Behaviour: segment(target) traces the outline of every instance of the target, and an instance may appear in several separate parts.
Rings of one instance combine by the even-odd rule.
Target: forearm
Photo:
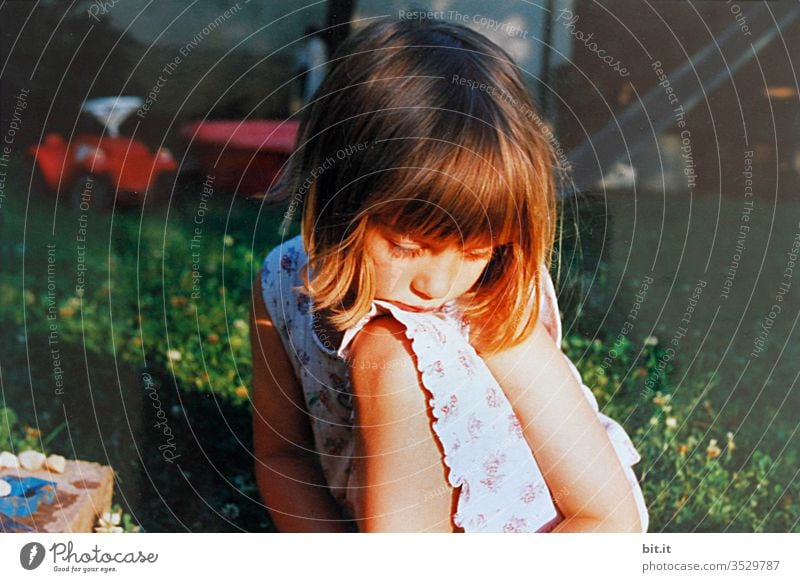
[[[601,520],[596,518],[573,516],[565,519],[552,529],[549,533],[641,533],[640,529],[630,527],[619,521],[609,519]]]
[[[268,508],[272,519],[280,532],[306,532],[329,533],[355,531],[352,523],[344,519],[336,502],[327,489],[321,469],[315,458],[309,455],[288,455],[271,455],[256,462],[256,477],[263,501]]]

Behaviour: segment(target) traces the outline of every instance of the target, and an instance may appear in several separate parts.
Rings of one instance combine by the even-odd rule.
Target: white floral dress
[[[347,516],[353,516],[353,490],[349,487],[354,468],[354,412],[347,359],[350,342],[368,321],[380,313],[389,313],[406,327],[434,419],[433,428],[443,451],[449,484],[460,491],[452,523],[468,532],[547,532],[563,519],[543,478],[519,422],[504,393],[486,365],[469,343],[469,329],[452,302],[436,312],[420,313],[402,310],[391,303],[375,300],[369,312],[356,325],[346,331],[338,347],[319,335],[309,296],[291,288],[302,284],[301,271],[307,261],[300,235],[276,247],[266,257],[261,274],[263,297],[303,391],[317,450],[329,489]],[[618,423],[598,411],[597,402],[571,361],[567,362],[605,428],[621,462],[638,505],[643,531],[647,530],[649,516],[632,466],[641,460],[626,432]],[[561,342],[561,325],[553,283],[548,272],[540,296],[540,319],[559,347]]]

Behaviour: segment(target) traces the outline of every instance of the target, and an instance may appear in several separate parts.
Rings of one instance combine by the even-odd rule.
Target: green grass
[[[250,285],[265,255],[277,242],[282,210],[263,211],[254,203],[216,193],[202,218],[195,190],[181,191],[169,208],[121,211],[111,216],[90,216],[84,248],[79,248],[80,216],[41,200],[34,200],[25,215],[25,200],[5,198],[3,234],[3,263],[13,266],[0,276],[0,308],[8,339],[0,348],[1,378],[0,449],[35,448],[112,464],[120,475],[116,501],[149,531],[272,531],[272,527],[259,501],[251,470],[249,408],[252,367],[248,336]],[[606,413],[623,424],[643,457],[636,469],[651,513],[650,531],[798,531],[800,488],[795,472],[798,462],[792,423],[777,422],[769,433],[739,429],[742,407],[722,406],[726,392],[713,368],[719,355],[706,349],[690,368],[683,350],[659,372],[667,340],[650,341],[643,325],[622,341],[615,340],[614,325],[602,324],[614,284],[602,252],[587,238],[567,238],[563,248],[562,308],[567,335],[563,346]],[[142,395],[144,374],[157,379],[158,407],[167,414],[181,459],[179,470],[158,453],[164,435],[153,429],[154,401]],[[65,384],[60,390],[53,377],[53,346],[57,346]],[[77,292],[79,256],[87,267],[83,294]],[[187,479],[196,490],[187,496]],[[634,280],[625,289],[636,290]]]

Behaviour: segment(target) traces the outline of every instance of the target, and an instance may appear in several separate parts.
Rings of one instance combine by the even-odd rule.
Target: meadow
[[[252,469],[250,411],[252,364],[249,341],[250,285],[268,251],[280,242],[279,228],[284,211],[220,192],[205,196],[197,185],[177,190],[169,204],[104,213],[70,210],[46,196],[6,198],[3,210],[0,309],[6,334],[0,346],[0,450],[32,448],[112,465],[117,473],[115,503],[124,510],[128,531],[138,525],[145,531],[275,531],[256,488]],[[731,375],[720,371],[720,360],[730,356],[723,343],[700,343],[709,328],[696,317],[677,347],[673,341],[686,300],[666,309],[650,295],[630,318],[642,289],[643,273],[624,261],[626,207],[605,203],[566,207],[557,278],[565,335],[562,347],[576,365],[605,413],[621,422],[643,458],[635,467],[649,507],[651,532],[797,532],[800,501],[795,417],[779,405],[788,385],[771,383],[772,396],[752,399],[757,386],[732,392]],[[763,359],[749,367],[748,374],[766,378],[774,361]],[[686,277],[680,292],[691,294],[693,277]]]

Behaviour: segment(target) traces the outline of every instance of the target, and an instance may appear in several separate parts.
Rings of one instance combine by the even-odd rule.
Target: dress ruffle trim
[[[430,395],[429,404],[434,419],[432,427],[443,449],[448,481],[454,488],[459,488],[457,510],[453,517],[454,524],[469,532],[534,532],[551,523],[558,514],[545,482],[523,433],[522,428],[505,395],[488,368],[460,331],[460,321],[445,312],[419,313],[404,311],[390,303],[376,300],[373,305],[373,317],[380,310],[389,312],[405,326],[405,333],[415,353],[424,388]],[[342,353],[346,354],[349,341],[367,323],[363,320],[342,343]]]
[[[432,427],[443,449],[448,481],[454,488],[460,488],[454,523],[468,532],[548,532],[563,516],[559,513],[507,397],[486,365],[471,345],[463,323],[453,310],[445,309],[435,312],[409,312],[385,301],[374,300],[369,312],[353,327],[345,332],[337,355],[346,360],[351,341],[369,321],[381,312],[388,312],[405,327],[405,334],[411,344],[424,387],[431,396],[428,402],[434,419]],[[563,356],[608,435],[632,487],[645,531],[648,523],[648,512],[638,483],[631,467],[642,459],[620,423],[599,412],[597,401],[572,362]],[[560,348],[562,330],[554,286],[548,272],[542,279],[539,319]]]

